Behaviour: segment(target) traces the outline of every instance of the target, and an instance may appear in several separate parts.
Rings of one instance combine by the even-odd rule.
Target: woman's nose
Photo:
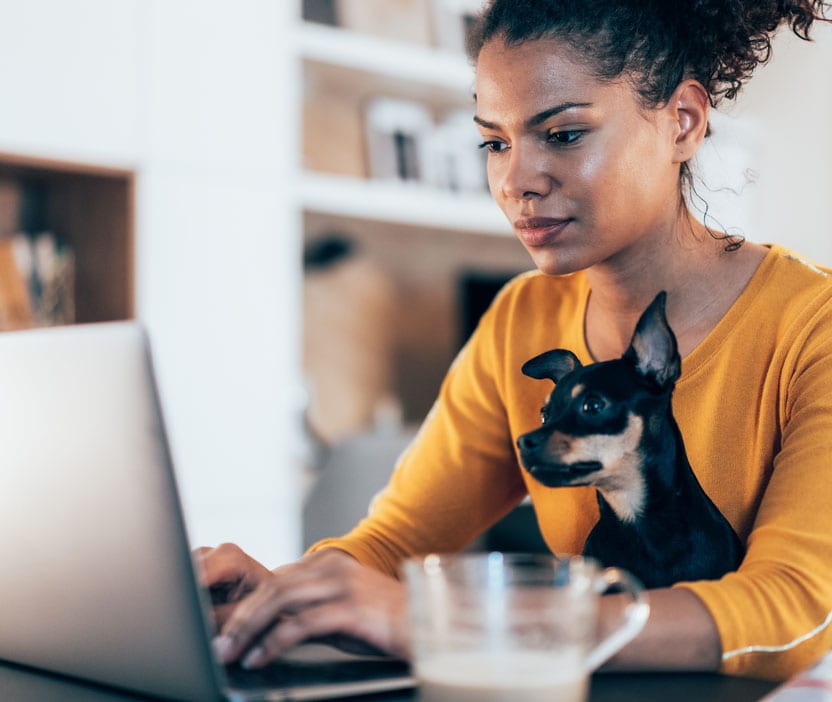
[[[545,161],[541,157],[534,149],[515,145],[509,151],[500,176],[500,190],[505,197],[516,200],[546,197],[552,189],[553,179],[551,174],[547,172]]]

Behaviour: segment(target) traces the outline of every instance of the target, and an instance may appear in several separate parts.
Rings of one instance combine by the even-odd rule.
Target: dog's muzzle
[[[586,484],[587,477],[601,470],[604,466],[599,462],[580,462],[568,464],[536,462],[530,463],[521,455],[523,466],[535,480],[548,487],[559,487]]]
[[[546,448],[548,436],[545,432],[537,430],[520,436],[517,441],[522,465],[538,482],[549,487],[556,487],[580,484],[587,476],[599,471],[604,467],[599,461],[589,461],[569,463],[558,462],[555,456],[548,455]]]

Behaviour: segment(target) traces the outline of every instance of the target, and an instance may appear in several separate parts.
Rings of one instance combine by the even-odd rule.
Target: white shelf
[[[473,93],[474,72],[466,57],[450,51],[389,40],[309,22],[301,22],[297,34],[297,52],[302,59],[328,65],[400,80],[410,83],[434,87],[469,96]]]
[[[437,229],[443,229],[488,235],[513,236],[510,225],[489,194],[466,194],[443,191],[421,184],[369,180],[307,172],[301,178],[298,191],[301,207],[307,211],[346,217]]]
[[[296,56],[307,64],[315,67],[315,75],[357,95],[400,94],[434,105],[459,106],[471,104],[474,85],[474,71],[466,56],[448,50],[391,40],[310,22],[299,22],[294,38]],[[511,227],[487,192],[480,194],[447,192],[423,184],[365,179],[305,171],[296,185],[300,207],[307,212],[433,229],[512,237]]]

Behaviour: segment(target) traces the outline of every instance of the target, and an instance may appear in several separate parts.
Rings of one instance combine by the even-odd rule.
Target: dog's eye
[[[541,420],[541,424],[545,424],[548,420],[549,416],[547,409],[544,407],[543,409],[542,407],[540,414]]]
[[[585,414],[592,415],[596,415],[600,413],[605,409],[607,404],[605,399],[598,395],[587,395],[584,399],[580,410]]]

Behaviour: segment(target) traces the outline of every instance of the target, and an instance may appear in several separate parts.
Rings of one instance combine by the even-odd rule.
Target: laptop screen
[[[119,322],[0,334],[0,444],[3,454],[0,477],[0,562],[9,565],[0,570],[0,658],[150,694],[197,700],[216,698],[219,693],[174,481],[145,336],[137,323]]]

